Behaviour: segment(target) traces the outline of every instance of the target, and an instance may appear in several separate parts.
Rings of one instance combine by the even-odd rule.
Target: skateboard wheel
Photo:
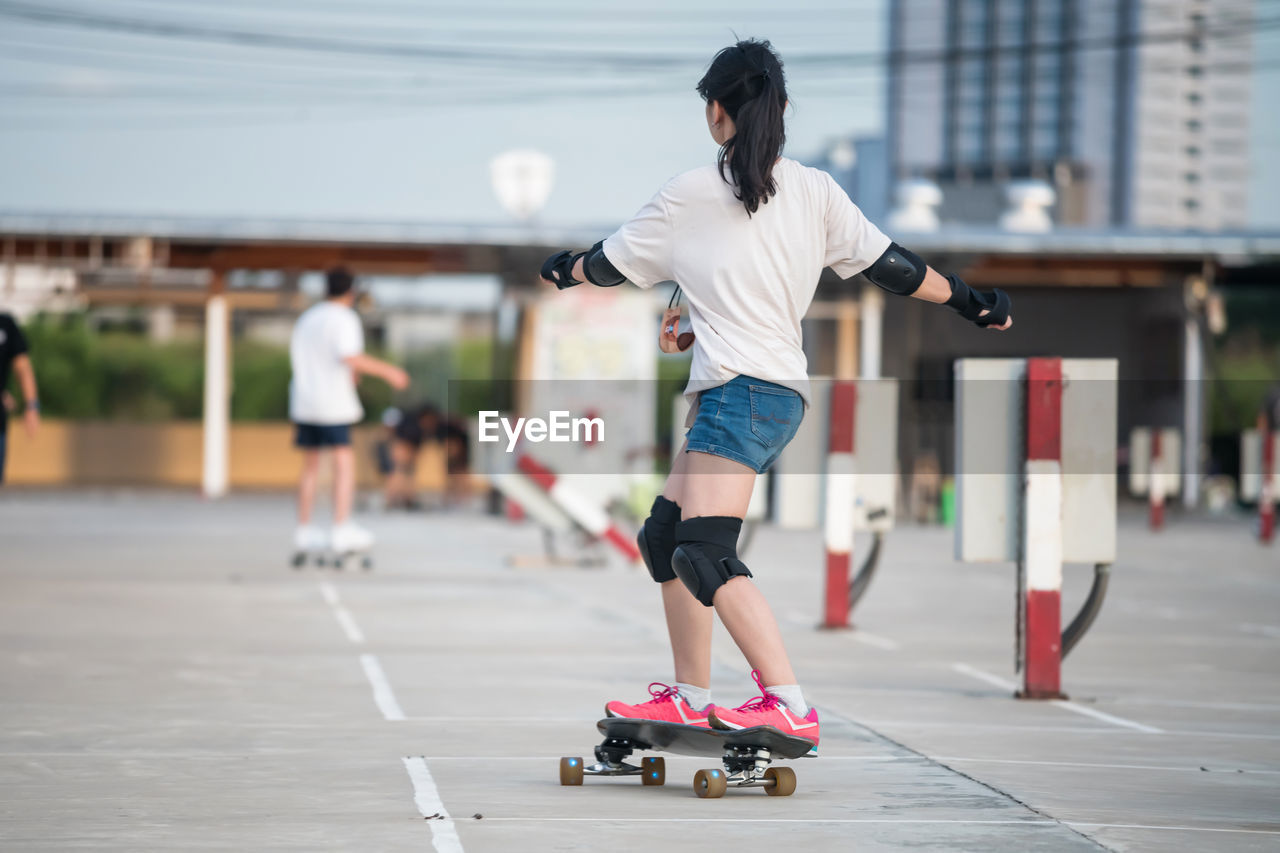
[[[796,777],[794,771],[788,767],[770,767],[764,772],[765,790],[769,796],[788,796],[795,792],[796,786]]]
[[[579,786],[583,784],[583,759],[576,757],[563,757],[560,761],[560,783],[562,786],[571,785],[575,785]]]
[[[724,771],[719,769],[702,769],[695,774],[693,786],[695,792],[699,798],[718,798],[723,796],[727,789],[727,781]]]
[[[647,757],[642,760],[641,764],[643,772],[642,777],[642,784],[646,786],[660,786],[664,784],[665,780],[665,760],[661,757]]]

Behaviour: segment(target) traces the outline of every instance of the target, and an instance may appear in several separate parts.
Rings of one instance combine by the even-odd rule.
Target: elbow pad
[[[983,292],[970,287],[961,279],[953,274],[946,276],[951,285],[952,295],[945,304],[953,309],[963,317],[982,327],[1004,325],[1011,312],[1011,299],[1004,291],[997,288],[989,292]],[[984,316],[980,316],[983,310],[990,311]]]
[[[610,287],[620,285],[626,281],[626,277],[619,272],[608,259],[602,249],[603,241],[599,241],[585,253],[583,267],[586,278],[593,284],[600,287]]]
[[[908,296],[916,292],[925,278],[927,266],[919,256],[895,243],[891,243],[889,248],[863,273],[872,283],[895,295]]]

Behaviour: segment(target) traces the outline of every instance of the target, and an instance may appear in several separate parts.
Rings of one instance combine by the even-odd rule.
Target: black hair
[[[735,185],[735,195],[751,215],[778,190],[771,172],[785,142],[784,112],[787,99],[782,63],[768,40],[747,39],[719,51],[696,88],[705,101],[718,101],[735,123],[736,133],[722,145],[717,159],[721,177]],[[726,164],[731,176],[726,175]]]
[[[331,298],[341,297],[351,291],[355,283],[355,278],[351,271],[344,267],[333,267],[326,272],[326,297]]]

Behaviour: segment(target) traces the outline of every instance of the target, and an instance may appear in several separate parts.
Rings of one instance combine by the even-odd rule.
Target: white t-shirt
[[[828,174],[782,157],[772,170],[778,191],[750,217],[714,164],[675,176],[629,221],[603,243],[604,254],[627,279],[643,289],[665,280],[675,280],[685,292],[695,338],[687,397],[743,374],[793,388],[809,403],[807,363],[802,347],[801,320],[812,301],[822,269],[829,266],[844,279],[865,270],[882,255],[892,242],[870,222]]]
[[[364,343],[362,326],[355,310],[327,299],[306,310],[298,319],[292,333],[290,348],[292,375],[290,387],[290,417],[293,422],[320,425],[349,425],[359,422],[364,414],[356,390],[353,370],[342,360],[363,352]]]

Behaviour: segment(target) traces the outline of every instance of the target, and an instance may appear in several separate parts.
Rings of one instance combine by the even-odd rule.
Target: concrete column
[[[219,498],[227,493],[229,475],[229,327],[230,311],[226,296],[221,292],[222,274],[215,272],[213,292],[206,303],[205,366],[203,425],[203,493],[208,498]]]
[[[883,293],[878,287],[864,286],[861,297],[860,319],[861,323],[860,334],[861,355],[860,360],[860,379],[879,379],[881,375],[882,337],[884,300]]]

